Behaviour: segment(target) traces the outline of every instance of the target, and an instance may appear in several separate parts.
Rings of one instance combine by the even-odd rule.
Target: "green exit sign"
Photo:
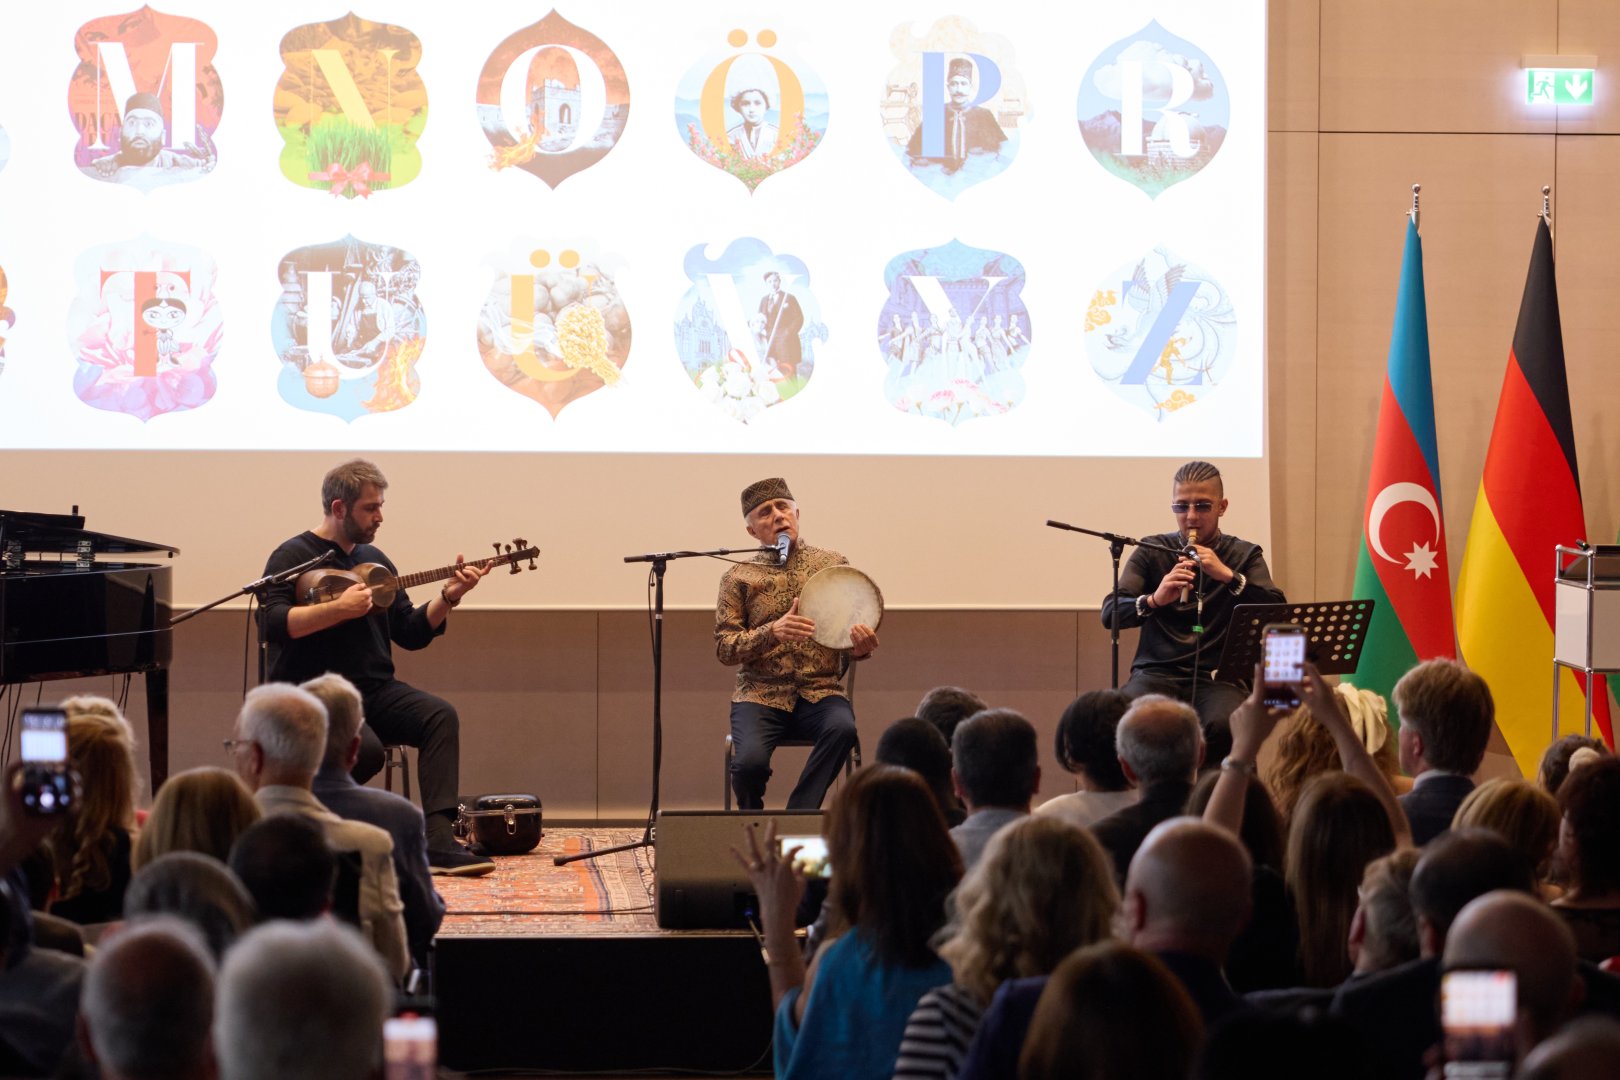
[[[1593,104],[1594,69],[1528,68],[1527,73],[1527,103],[1533,105],[1570,105],[1583,106]]]

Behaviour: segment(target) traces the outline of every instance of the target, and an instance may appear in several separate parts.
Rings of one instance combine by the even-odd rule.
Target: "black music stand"
[[[1307,632],[1306,656],[1322,674],[1350,674],[1356,671],[1368,631],[1375,602],[1369,598],[1325,602],[1240,605],[1234,608],[1217,670],[1226,674],[1226,680],[1247,682],[1261,655],[1261,636],[1265,626],[1278,623],[1301,625]]]

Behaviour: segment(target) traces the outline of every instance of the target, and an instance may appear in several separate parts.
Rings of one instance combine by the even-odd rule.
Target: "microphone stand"
[[[1109,541],[1112,566],[1112,590],[1110,596],[1114,606],[1109,621],[1111,636],[1111,687],[1117,690],[1119,686],[1119,619],[1118,615],[1120,559],[1126,546],[1136,546],[1165,551],[1178,556],[1184,554],[1184,549],[1178,549],[1154,540],[1134,538],[1106,531],[1093,530],[1050,519],[1044,523],[1049,527],[1093,536]]]
[[[652,733],[652,775],[650,804],[642,838],[633,842],[575,854],[554,856],[553,864],[557,866],[654,845],[656,817],[659,809],[662,739],[661,710],[661,688],[664,612],[664,574],[670,560],[700,557],[719,557],[766,552],[777,553],[775,544],[756,548],[734,549],[723,548],[705,551],[680,551],[644,554],[624,557],[626,563],[650,562],[655,583],[654,598],[652,655],[653,668]]]
[[[239,589],[199,607],[191,609],[171,618],[171,626],[184,622],[195,616],[242,596],[251,594],[262,604],[264,591],[269,588],[297,578],[304,573],[330,563],[335,557],[335,552],[328,550],[319,556],[283,571],[267,575],[245,585]],[[258,680],[261,684],[265,681],[267,666],[267,644],[261,633],[258,654]]]

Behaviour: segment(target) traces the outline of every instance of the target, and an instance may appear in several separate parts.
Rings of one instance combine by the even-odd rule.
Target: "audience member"
[[[1253,1012],[1234,1017],[1211,1030],[1192,1076],[1194,1080],[1296,1080],[1305,1076],[1313,1080],[1374,1080],[1369,1055],[1353,1028],[1340,1019],[1313,1009],[1297,1015]]]
[[[1567,878],[1568,889],[1555,903],[1555,911],[1565,919],[1575,936],[1579,956],[1595,963],[1620,954],[1620,758],[1605,754],[1600,760],[1573,770],[1558,792],[1562,811],[1558,837],[1558,860]]]
[[[1576,752],[1582,749],[1588,749],[1601,755],[1608,754],[1608,749],[1601,739],[1579,734],[1569,734],[1561,737],[1549,745],[1544,753],[1538,770],[1537,784],[1550,794],[1556,796],[1569,773],[1571,759]]]
[[[283,919],[302,922],[314,919],[333,911],[338,861],[319,824],[300,816],[280,813],[263,819],[246,830],[231,852],[228,866],[251,896],[262,920]]]
[[[368,823],[387,831],[393,842],[392,854],[411,955],[417,965],[425,968],[431,943],[443,920],[445,903],[433,886],[427,850],[423,812],[408,800],[387,791],[361,786],[351,776],[360,752],[363,720],[362,695],[341,675],[327,673],[302,685],[326,706],[328,724],[324,758],[311,786],[314,794],[326,808],[344,819]]]
[[[161,915],[174,916],[200,931],[216,961],[242,935],[252,928],[257,919],[253,900],[241,882],[220,861],[211,856],[189,851],[177,851],[156,857],[135,873],[126,896],[125,915],[128,920]]]
[[[150,918],[124,928],[104,940],[90,964],[83,987],[78,1047],[103,1080],[211,1080],[216,1075],[211,1036],[214,1008],[215,962],[194,928],[174,918]]]
[[[53,949],[35,947],[31,942],[26,898],[8,882],[5,886],[4,902],[0,902],[0,1009],[0,1076],[51,1077],[73,1042],[75,1021],[85,969],[83,958]],[[9,851],[5,863],[15,867],[23,851]],[[7,840],[27,830],[26,825],[19,829],[7,828]],[[12,821],[21,816],[13,795]]]
[[[1359,888],[1359,901],[1349,934],[1349,951],[1353,969],[1352,978],[1384,971],[1420,958],[1416,916],[1409,895],[1411,877],[1421,854],[1416,848],[1403,848],[1368,863]]]
[[[949,745],[954,746],[954,734],[957,726],[971,716],[989,707],[978,696],[963,688],[952,686],[940,686],[929,690],[920,701],[915,715],[936,727]]]
[[[1268,772],[1268,784],[1284,821],[1291,820],[1295,805],[1306,783],[1320,773],[1345,770],[1332,732],[1302,703],[1283,725],[1277,736],[1276,755]],[[1395,739],[1389,726],[1386,700],[1375,692],[1341,683],[1333,688],[1358,740],[1393,786],[1398,783],[1400,768]]]
[[[66,699],[61,706],[67,714],[68,763],[81,777],[82,792],[76,813],[61,817],[47,842],[54,888],[47,910],[54,915],[82,925],[113,921],[121,917],[125,890],[130,880],[135,808],[136,773],[133,738],[128,725],[111,700],[83,696]]]
[[[1471,778],[1481,764],[1494,724],[1494,704],[1489,688],[1481,677],[1454,660],[1434,659],[1415,666],[1397,682],[1392,696],[1400,718],[1399,745],[1401,766],[1414,780],[1413,789],[1399,799],[1412,828],[1413,842],[1421,847],[1450,828],[1457,808],[1474,786]]]
[[[380,1075],[383,1025],[393,1004],[388,974],[377,956],[353,930],[329,921],[297,924],[278,922],[258,927],[241,940],[226,957],[219,973],[213,1034],[222,1080],[349,1080]]]
[[[920,775],[930,788],[949,825],[959,825],[966,815],[955,795],[951,775],[952,758],[950,746],[936,726],[915,716],[896,721],[881,735],[874,753],[875,762],[911,769]]]
[[[1519,778],[1495,778],[1482,783],[1464,799],[1453,819],[1452,828],[1481,827],[1496,832],[1530,858],[1539,880],[1545,880],[1549,873],[1558,838],[1560,810],[1556,799],[1541,788]]]
[[[292,685],[270,683],[250,691],[241,707],[232,746],[238,773],[255,791],[255,797],[265,814],[298,813],[318,823],[335,852],[357,852],[362,860],[358,904],[361,932],[374,945],[396,978],[402,978],[410,965],[397,878],[393,867],[392,842],[387,831],[362,822],[345,820],[323,807],[310,788],[326,749],[325,707],[312,694]]]
[[[971,869],[978,861],[988,840],[1001,828],[1029,814],[1032,800],[1040,782],[1036,729],[1020,714],[1009,709],[990,709],[975,714],[957,727],[953,742],[953,778],[956,792],[969,813],[965,820],[949,832],[961,854],[964,869]]]
[[[1116,942],[1105,942],[1080,950],[1057,967],[1038,1000],[1016,1075],[1022,1080],[1161,1080],[1188,1077],[1204,1032],[1204,1024],[1183,987],[1160,960],[1150,954]]]
[[[197,852],[224,862],[239,835],[262,816],[260,809],[242,780],[230,770],[209,766],[187,770],[169,778],[158,791],[135,845],[133,865],[137,871],[161,855],[181,851]]]
[[[1164,695],[1150,694],[1135,699],[1119,723],[1116,736],[1116,752],[1125,775],[1139,793],[1138,801],[1102,819],[1093,826],[1094,834],[1113,858],[1117,879],[1123,881],[1134,854],[1150,831],[1162,821],[1182,814],[1203,758],[1204,744],[1196,711],[1191,706]]]
[[[906,1025],[894,1077],[954,1079],[983,1012],[999,986],[1009,979],[1049,974],[1073,949],[1108,938],[1119,903],[1109,860],[1095,840],[1081,828],[1055,818],[1031,817],[1010,824],[990,840],[978,865],[966,875],[956,894],[958,917],[954,933],[938,950],[954,971],[955,982],[924,994]]]
[[[1535,1046],[1553,1034],[1576,1010],[1582,995],[1574,939],[1568,927],[1540,900],[1517,891],[1495,891],[1471,901],[1456,917],[1446,937],[1442,966],[1447,970],[1462,969],[1512,970],[1516,976],[1517,1002],[1515,1029],[1516,1064]]]
[[[1296,807],[1290,829],[1285,876],[1299,915],[1303,985],[1322,988],[1339,985],[1352,971],[1347,944],[1364,870],[1371,861],[1395,850],[1395,837],[1384,807],[1364,783],[1347,774],[1337,772],[1318,775],[1307,784]]]
[[[1561,1031],[1541,1043],[1525,1059],[1517,1075],[1520,1080],[1613,1080],[1620,1057],[1620,1023],[1611,1017],[1583,1016],[1566,1025]]]
[[[783,1079],[840,1076],[852,1080],[886,1080],[893,1072],[905,1024],[924,992],[951,982],[951,971],[929,944],[944,923],[946,900],[962,874],[960,860],[935,801],[922,779],[910,770],[876,764],[858,772],[836,795],[826,821],[828,856],[832,869],[829,899],[843,933],[820,949],[808,973],[794,933],[793,916],[805,887],[803,870],[778,848],[774,822],[767,823],[763,837],[746,830],[747,858],[734,849],[757,894],[776,1017],[774,1043],[775,1075]]]
[[[1061,766],[1075,777],[1080,790],[1047,800],[1037,808],[1037,813],[1056,815],[1079,826],[1089,827],[1112,813],[1136,802],[1138,796],[1123,772],[1116,749],[1116,738],[1119,722],[1130,705],[1130,699],[1118,690],[1097,690],[1082,694],[1064,710],[1055,737],[1055,755]]]

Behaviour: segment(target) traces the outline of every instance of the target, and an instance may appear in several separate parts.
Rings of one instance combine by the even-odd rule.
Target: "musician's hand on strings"
[[[864,624],[854,624],[850,631],[852,646],[851,658],[858,660],[865,659],[874,653],[879,644],[878,636],[872,629]]]
[[[478,584],[479,580],[489,572],[489,567],[477,563],[471,564],[464,563],[462,555],[458,553],[455,560],[458,567],[451,579],[443,588],[444,597],[451,602],[457,601]]]
[[[796,597],[785,614],[770,624],[773,637],[780,643],[809,640],[815,631],[815,621],[799,613],[799,601]]]
[[[344,621],[367,616],[372,608],[372,591],[370,587],[357,583],[347,589],[331,602]]]

